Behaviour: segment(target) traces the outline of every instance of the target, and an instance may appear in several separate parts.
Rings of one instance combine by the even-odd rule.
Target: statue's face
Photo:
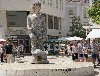
[[[35,6],[31,8],[35,11],[33,12],[39,12],[41,8],[39,6]]]

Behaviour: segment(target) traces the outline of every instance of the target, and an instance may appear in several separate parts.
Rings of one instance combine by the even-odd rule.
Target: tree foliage
[[[100,0],[94,0],[91,7],[88,11],[88,13],[93,22],[98,23],[96,24],[100,24]]]
[[[82,27],[83,25],[81,23],[80,17],[75,17],[75,15],[72,19],[72,26],[70,26],[70,30],[68,30],[72,33],[71,36],[73,36],[84,37],[82,38],[86,37],[86,33],[84,28]]]

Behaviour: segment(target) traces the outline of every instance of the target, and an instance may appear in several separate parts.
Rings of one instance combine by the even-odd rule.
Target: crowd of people
[[[75,42],[71,42],[67,44],[67,53],[68,55],[72,55],[72,60],[74,61],[78,60],[84,62],[82,61],[86,61],[87,62],[90,54],[91,58],[92,56],[92,61],[94,65],[94,67],[96,62],[100,63],[99,56],[100,47],[96,42],[96,40],[94,40],[90,43],[85,42],[87,41],[84,42],[80,41]]]
[[[96,40],[93,40],[90,44],[88,41],[84,41],[80,40],[82,41],[72,41],[66,42],[68,43],[63,46],[64,47],[54,44],[50,43],[52,44],[48,44],[44,46],[45,48],[45,52],[47,50],[49,53],[52,52],[53,49],[53,53],[60,54],[60,50],[63,58],[63,55],[70,56],[72,56],[72,60],[74,61],[87,62],[88,62],[90,57],[92,60],[90,61],[92,61],[94,65],[94,67],[96,62],[100,63],[99,54],[100,49],[100,45],[97,44]]]
[[[74,61],[78,61],[77,60],[84,62],[82,61],[86,61],[87,63],[89,56],[90,55],[91,55],[94,66],[95,66],[95,62],[98,61],[100,63],[99,53],[100,49],[100,47],[96,42],[96,40],[94,40],[90,43],[89,43],[86,41],[71,41],[66,44],[63,48],[63,49],[62,48],[61,46],[53,44],[44,44],[44,51],[48,51],[46,52],[50,53],[50,50],[53,50],[53,53],[58,54],[59,54],[60,50],[63,50],[63,53],[64,51],[64,54],[68,56],[72,56],[72,60]],[[19,57],[24,57],[23,51],[24,53],[24,48],[23,44],[18,44],[20,45],[13,44],[11,40],[8,39],[4,44],[3,43],[0,49],[1,57],[1,62],[5,62],[4,61],[8,63],[12,62],[12,64],[15,60],[15,57],[21,58]]]
[[[1,57],[1,62],[3,62],[10,63],[10,62],[14,63],[15,59],[15,57],[21,58],[19,57],[24,57],[23,51],[24,53],[24,48],[23,44],[18,44],[20,45],[13,44],[11,40],[7,39],[7,41],[3,44],[2,45],[0,49]]]

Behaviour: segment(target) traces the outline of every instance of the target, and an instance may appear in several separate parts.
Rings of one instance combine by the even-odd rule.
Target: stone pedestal
[[[48,64],[50,62],[47,60],[47,56],[46,52],[39,49],[36,49],[34,53],[34,58],[32,63],[35,64]]]

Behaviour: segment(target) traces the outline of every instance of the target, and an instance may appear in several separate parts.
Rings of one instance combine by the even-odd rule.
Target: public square
[[[0,0],[0,76],[100,76],[100,0]]]
[[[42,76],[41,74],[43,73],[43,75],[44,76],[48,75],[51,76],[55,76],[53,75],[60,76],[63,74],[63,76],[69,75],[67,76],[74,76],[72,75],[77,76],[83,76],[87,75],[82,73],[89,72],[90,72],[91,75],[88,76],[96,76],[93,74],[93,70],[92,72],[93,68],[94,68],[92,63],[90,62],[73,62],[71,58],[72,57],[68,57],[64,56],[65,57],[59,56],[60,57],[52,56],[48,56],[49,64],[31,64],[31,63],[33,59],[33,57],[31,56],[26,56],[23,58],[24,57],[18,58],[16,58],[14,63],[0,63],[0,76],[31,76],[35,75]],[[40,73],[42,70],[48,71],[46,73],[44,73],[44,72]],[[34,72],[37,72],[35,71],[39,72],[39,74],[37,74],[37,75],[33,73]],[[48,72],[49,69],[51,72],[53,69],[54,73]],[[74,71],[76,72],[71,72],[70,74],[70,71]],[[34,71],[32,72],[30,72],[32,70]],[[39,69],[40,71],[40,72],[38,71]],[[69,72],[69,73],[67,72],[68,70]],[[98,74],[97,76],[99,76]],[[70,69],[72,70],[69,70]],[[26,72],[28,73],[25,73]],[[59,73],[60,72],[62,73]]]

